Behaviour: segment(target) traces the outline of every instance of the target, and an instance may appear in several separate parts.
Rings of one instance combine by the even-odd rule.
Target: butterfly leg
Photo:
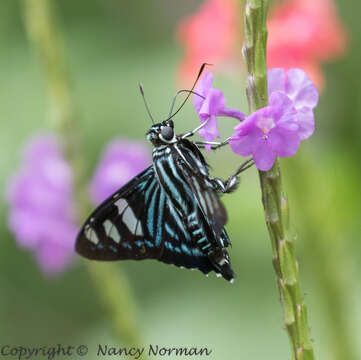
[[[179,135],[182,139],[193,136],[196,133],[206,125],[207,125],[208,122],[210,118],[208,118],[208,119],[193,130],[188,132],[188,133],[183,134]]]
[[[206,148],[207,145],[210,145],[210,149],[213,150],[215,150],[224,146],[228,144],[228,139],[222,142],[218,142],[202,141],[197,141],[193,142],[197,145],[198,148]]]
[[[228,138],[222,142],[218,142],[200,141],[196,141],[195,143],[198,147],[203,148],[207,147],[205,146],[207,145],[211,145],[211,149],[214,150],[215,150],[228,144],[230,138]],[[208,119],[196,128],[193,130],[187,133],[179,135],[182,139],[193,136],[196,133],[205,126],[208,122],[210,118],[208,118]]]
[[[235,190],[238,184],[238,175],[249,168],[254,164],[253,159],[250,159],[241,164],[241,165],[236,171],[233,175],[231,175],[225,182],[221,179],[217,178],[209,178],[209,181],[215,185],[217,189],[224,193],[230,193]]]
[[[219,178],[211,178],[211,176],[208,180],[215,186],[217,190],[219,190],[223,193],[230,193],[235,190],[238,184],[238,180],[237,176],[233,176],[231,177],[225,181]]]

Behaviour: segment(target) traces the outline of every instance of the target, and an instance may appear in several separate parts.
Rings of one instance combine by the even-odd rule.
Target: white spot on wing
[[[122,217],[122,220],[126,225],[131,232],[131,233],[135,233],[136,229],[137,219],[134,214],[133,209],[132,211],[131,207],[127,207]]]
[[[138,236],[144,236],[143,229],[142,230],[142,225],[139,221],[137,224],[136,232],[135,235]]]
[[[103,224],[107,235],[115,242],[118,243],[120,243],[121,237],[118,231],[118,230],[111,221],[107,219]]]
[[[94,229],[88,224],[87,224],[84,229],[84,232],[85,236],[88,240],[96,245],[99,243],[99,239]]]
[[[119,214],[123,212],[123,211],[128,205],[127,201],[126,200],[121,198],[121,199],[118,200],[113,204],[118,207],[118,210]]]

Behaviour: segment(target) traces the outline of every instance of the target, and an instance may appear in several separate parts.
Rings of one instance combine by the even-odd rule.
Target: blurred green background
[[[296,245],[300,266],[302,285],[308,307],[312,334],[317,358],[331,360],[361,359],[360,255],[361,251],[360,233],[361,123],[360,60],[361,52],[360,3],[349,0],[338,1],[340,15],[350,34],[350,46],[347,54],[342,60],[325,66],[326,85],[316,112],[317,131],[310,140],[302,144],[297,156],[282,161],[284,184],[289,196],[293,226],[298,235]],[[233,286],[211,274],[208,279],[199,272],[182,270],[153,261],[107,264],[114,271],[123,271],[129,279],[137,308],[137,323],[143,344],[210,347],[213,351],[209,359],[290,359],[290,353],[287,335],[283,328],[282,313],[271,258],[271,248],[265,225],[256,168],[242,175],[242,183],[235,194],[223,198],[229,213],[228,231],[233,244],[231,251],[232,262],[237,278]],[[104,145],[116,136],[142,140],[150,124],[138,90],[138,82],[142,81],[154,116],[161,120],[168,113],[170,102],[176,91],[176,68],[182,53],[174,39],[175,26],[180,19],[197,8],[201,2],[196,0],[178,1],[61,0],[56,3],[66,47],[66,55],[73,86],[73,99],[83,143],[86,175],[90,178]],[[79,261],[70,269],[56,279],[46,279],[36,266],[31,254],[19,249],[7,228],[7,206],[1,201],[0,282],[0,344],[39,346],[50,344],[89,345],[89,359],[95,358],[97,343],[126,346],[114,333],[112,322],[83,263]],[[18,167],[22,144],[36,131],[50,128],[45,80],[42,67],[29,45],[22,18],[21,1],[1,0],[0,5],[0,114],[1,128],[0,183],[2,190],[10,174]],[[216,76],[215,87],[224,90],[228,106],[248,110],[244,94],[245,79],[241,71],[232,78]],[[208,157],[216,175],[227,177],[240,160],[226,149]],[[177,132],[189,130],[199,122],[190,102],[175,119]],[[226,119],[222,131],[223,136],[230,134],[234,122]]]

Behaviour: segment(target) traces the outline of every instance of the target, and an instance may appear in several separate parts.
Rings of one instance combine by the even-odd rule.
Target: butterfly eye
[[[174,129],[169,126],[163,126],[161,130],[161,134],[164,140],[165,140],[169,141],[173,139],[174,133]]]

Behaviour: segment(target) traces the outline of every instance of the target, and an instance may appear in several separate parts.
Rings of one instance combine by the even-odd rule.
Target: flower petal
[[[213,80],[213,75],[212,73],[208,71],[202,76],[197,85],[194,91],[198,94],[202,95],[203,97],[207,97],[208,94],[212,86]],[[199,114],[199,112],[205,99],[200,96],[196,95],[194,95],[193,102],[194,106],[196,109]]]
[[[249,156],[252,152],[253,144],[253,140],[252,136],[248,135],[240,137],[235,136],[231,138],[229,141],[230,146],[233,152],[240,155],[245,156]]]
[[[299,91],[294,100],[294,105],[297,110],[302,108],[304,107],[308,107],[312,109],[316,107],[318,102],[318,92],[316,88],[313,84],[309,84]]]
[[[293,156],[297,151],[300,144],[300,137],[297,131],[290,131],[285,129],[279,128],[274,128],[270,133],[268,137],[269,144],[277,156],[282,157]]]
[[[245,113],[241,112],[238,110],[233,109],[225,107],[220,111],[219,111],[217,115],[221,116],[225,116],[232,117],[238,119],[242,121],[245,120],[246,116]]]
[[[273,92],[278,91],[285,92],[285,81],[286,77],[285,70],[281,68],[276,68],[268,70],[268,92],[270,96]]]
[[[198,131],[199,135],[207,141],[214,141],[215,136],[216,137],[220,137],[218,129],[218,123],[217,118],[215,115],[211,115],[208,119],[206,125]]]
[[[269,100],[269,104],[268,108],[269,112],[268,116],[272,116],[272,117],[275,122],[276,123],[282,119],[286,114],[290,116],[294,115],[295,113],[295,109],[294,109],[292,100],[285,94],[281,92],[277,91],[272,93]]]
[[[263,115],[265,111],[265,108],[262,108],[253,113],[249,116],[242,122],[235,127],[234,128],[235,131],[238,136],[243,136],[248,134],[256,129],[256,124],[259,117]]]
[[[231,137],[229,143],[231,148],[234,153],[244,156],[247,156],[252,154],[254,150],[255,145],[259,139],[263,138],[263,134],[261,130],[255,127],[253,131],[248,134],[244,136],[240,135],[236,133]]]
[[[224,109],[225,105],[225,98],[221,90],[211,88],[209,91],[206,98],[203,102],[199,111],[198,112],[199,116],[219,115],[217,114]]]
[[[285,88],[287,95],[293,100],[295,99],[298,94],[300,90],[309,85],[313,83],[311,81],[310,79],[307,75],[302,69],[294,68],[292,69],[291,69],[287,72],[287,76]]]
[[[267,171],[271,169],[273,165],[276,158],[276,154],[268,142],[268,139],[260,138],[254,145],[253,159],[258,169],[262,171]]]
[[[299,110],[297,114],[297,122],[299,126],[299,133],[301,140],[304,140],[310,137],[313,133],[315,128],[314,115],[312,110],[308,108],[304,108],[300,110]]]

